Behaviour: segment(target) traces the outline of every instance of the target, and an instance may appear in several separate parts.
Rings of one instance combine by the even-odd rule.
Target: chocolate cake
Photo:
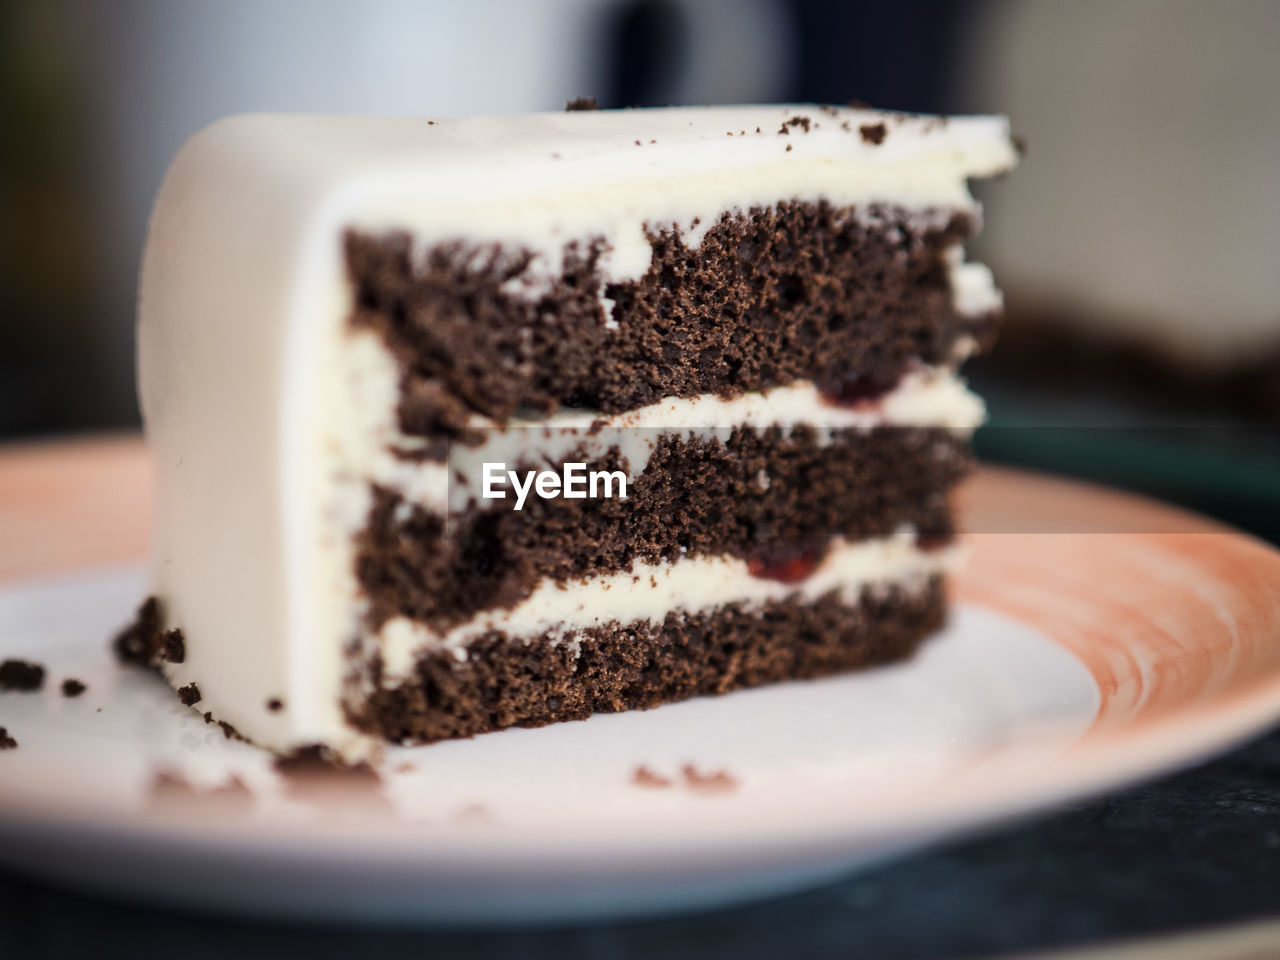
[[[957,559],[948,493],[968,469],[967,437],[984,413],[955,371],[966,357],[990,343],[1002,304],[985,267],[964,262],[962,247],[980,222],[966,179],[1008,170],[1016,157],[1003,119],[922,117],[846,108],[770,106],[619,111],[437,120],[251,115],[219,121],[184,146],[161,189],[143,262],[139,331],[141,395],[157,482],[152,598],[117,647],[160,668],[187,704],[281,754],[310,749],[353,762],[381,741],[416,743],[560,721],[884,663],[910,655],[945,619],[944,576]]]

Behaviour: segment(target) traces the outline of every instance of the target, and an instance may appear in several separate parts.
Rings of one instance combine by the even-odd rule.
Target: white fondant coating
[[[884,202],[919,210],[938,208],[976,212],[965,178],[1000,173],[1015,162],[1005,121],[999,118],[909,118],[858,111],[769,106],[586,113],[439,120],[263,115],[226,118],[186,143],[168,173],[155,207],[142,270],[139,315],[140,394],[157,478],[151,579],[172,623],[187,634],[187,661],[165,668],[175,683],[199,682],[205,708],[262,745],[282,750],[321,741],[352,758],[370,745],[344,721],[341,700],[349,644],[360,639],[348,531],[368,505],[355,477],[386,464],[343,449],[358,408],[386,410],[388,396],[375,392],[356,403],[343,361],[351,296],[341,251],[344,229],[408,230],[420,245],[458,237],[527,245],[552,272],[567,240],[601,235],[613,246],[602,265],[611,278],[635,277],[649,262],[643,224],[678,223],[696,237],[721,212],[792,199],[826,199],[837,205]],[[856,133],[859,124],[884,120],[889,128],[884,145],[873,148]],[[778,135],[779,124],[796,114],[810,117],[811,131]],[[269,713],[264,704],[278,696],[286,709]]]

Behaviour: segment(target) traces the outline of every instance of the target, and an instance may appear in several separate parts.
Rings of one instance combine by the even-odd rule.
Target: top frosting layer
[[[838,206],[867,202],[974,209],[965,180],[1006,171],[1016,160],[1004,117],[935,117],[816,106],[772,105],[713,108],[669,108],[441,119],[289,115],[250,115],[226,118],[197,135],[187,148],[222,160],[222,176],[281,181],[288,192],[303,191],[342,210],[347,225],[371,231],[407,229],[426,242],[461,236],[516,243],[549,256],[555,269],[563,243],[581,236],[604,236],[614,245],[605,265],[611,280],[635,278],[647,267],[650,251],[642,231],[645,224],[679,223],[690,243],[724,211],[770,204],[780,199],[826,200]]]

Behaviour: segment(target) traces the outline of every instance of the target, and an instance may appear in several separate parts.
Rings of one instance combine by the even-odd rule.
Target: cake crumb
[[[9,750],[16,749],[18,745],[17,741],[9,734],[6,728],[0,726],[0,750]]]
[[[697,770],[692,763],[682,766],[682,775],[686,786],[694,791],[708,793],[723,793],[735,790],[739,784],[727,771],[722,770],[709,773],[703,773]]]
[[[225,739],[229,740],[234,739],[244,742],[250,742],[245,738],[229,723],[221,720],[216,720],[213,716],[212,712],[206,712],[201,716],[205,724],[216,724],[221,730]]]
[[[805,134],[811,130],[812,122],[808,116],[797,116],[783,121],[778,131],[779,135],[789,135],[792,128],[800,128]]]
[[[119,631],[112,641],[112,648],[119,662],[126,665],[149,667],[154,666],[152,654],[156,640],[160,633],[161,614],[158,599],[153,596],[147,598],[139,607],[132,622]]]
[[[673,781],[654,772],[644,765],[635,767],[631,780],[634,785],[648,789],[664,789],[673,785]]]
[[[159,659],[175,664],[182,664],[185,660],[185,643],[182,631],[177,629],[169,629],[161,637],[159,653]]]
[[[181,629],[162,629],[163,616],[158,599],[153,596],[147,598],[137,611],[134,621],[119,632],[112,641],[112,648],[118,660],[122,664],[153,668],[163,661],[178,664],[185,661],[185,642]]]
[[[871,124],[864,124],[859,126],[859,132],[863,141],[866,143],[877,146],[883,143],[887,135],[887,126],[882,122]]]
[[[178,699],[185,706],[192,706],[200,701],[202,696],[197,685],[193,682],[182,687],[177,690]]]
[[[271,698],[266,703],[266,708],[269,712],[276,713],[280,712],[284,706],[283,701],[279,698]]]
[[[61,686],[61,691],[63,696],[69,698],[79,697],[87,688],[85,684],[79,680],[74,678],[65,678]]]
[[[786,152],[791,152],[792,148],[792,144],[787,144],[786,147]]]
[[[45,677],[45,669],[41,664],[15,659],[7,659],[0,663],[0,692],[14,691],[21,692],[33,692],[42,689]]]
[[[1021,158],[1026,156],[1028,148],[1028,144],[1026,138],[1020,135],[1012,135],[1011,140],[1016,153]]]
[[[404,762],[395,767],[395,772],[403,774],[407,774],[415,772],[417,769],[414,764],[408,762]]]
[[[567,101],[565,108],[565,112],[592,111],[601,109],[595,97],[587,96],[580,96]]]

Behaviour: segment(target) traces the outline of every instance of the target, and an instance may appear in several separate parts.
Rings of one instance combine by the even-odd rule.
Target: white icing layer
[[[352,425],[392,410],[387,380],[350,381],[347,323],[352,304],[341,242],[345,229],[407,230],[419,246],[450,239],[521,244],[536,253],[543,276],[556,271],[566,241],[602,235],[612,248],[601,264],[609,278],[633,278],[649,263],[644,224],[679,223],[691,241],[719,214],[792,199],[848,204],[889,203],[932,217],[945,210],[976,213],[965,179],[1007,170],[1015,160],[1005,121],[998,118],[905,118],[862,111],[770,106],[440,120],[266,115],[228,118],[192,137],[173,163],[155,207],[142,271],[138,337],[141,399],[157,482],[151,579],[172,623],[187,633],[187,661],[167,668],[175,682],[198,681],[207,708],[258,743],[281,750],[323,741],[350,758],[368,745],[344,720],[342,700],[349,642],[360,637],[350,529],[367,508],[366,474],[396,469],[376,451],[351,444]],[[861,124],[881,122],[889,129],[883,146],[870,146],[857,132]],[[809,117],[811,130],[777,134],[780,123],[800,114]],[[396,481],[410,486],[431,480],[405,471]],[[263,705],[278,696],[286,709],[270,713]]]
[[[341,478],[353,481],[341,511],[353,532],[362,527],[367,500],[359,488],[369,481],[395,491],[410,502],[436,513],[463,510],[480,491],[484,462],[558,464],[579,448],[592,460],[616,446],[627,462],[628,477],[640,475],[662,435],[726,440],[735,428],[814,427],[820,442],[828,442],[832,431],[890,426],[944,427],[966,435],[984,421],[985,405],[953,370],[925,368],[911,372],[880,401],[849,408],[828,404],[814,385],[806,382],[726,399],[710,394],[688,399],[671,398],[621,414],[605,416],[588,411],[562,411],[548,418],[513,420],[503,428],[479,416],[470,425],[487,433],[477,447],[453,446],[447,463],[416,463],[396,456],[395,450],[415,450],[422,441],[401,434],[395,412],[399,386],[399,367],[376,334],[360,330],[351,334],[344,354],[350,395],[361,399],[349,411],[348,427],[336,458]]]
[[[965,180],[1009,170],[1015,159],[1004,118],[967,116],[942,123],[932,118],[839,109],[833,115],[816,108],[774,106],[573,113],[513,117],[443,119],[429,127],[423,120],[344,117],[237,118],[247,134],[289,139],[293,150],[309,148],[324,159],[328,175],[344,183],[347,224],[373,232],[409,228],[423,247],[453,237],[518,244],[538,254],[534,273],[558,274],[563,245],[572,240],[603,235],[611,247],[600,263],[608,280],[636,279],[645,272],[652,256],[644,226],[678,225],[692,247],[725,211],[742,211],[784,200],[827,200],[837,206],[890,202],[907,208],[977,211]],[[858,133],[860,125],[882,122],[888,127],[884,143],[872,146]],[[779,134],[783,122],[798,117],[809,118],[808,133],[796,124]],[[435,175],[423,178],[422,169],[429,165]]]
[[[394,684],[410,677],[416,657],[429,650],[443,648],[462,661],[467,657],[466,644],[489,630],[503,631],[515,641],[549,632],[564,634],[613,621],[621,624],[662,620],[669,611],[700,612],[731,604],[757,605],[784,599],[812,600],[835,591],[845,603],[855,604],[863,590],[872,586],[918,588],[929,577],[953,569],[959,558],[959,547],[927,552],[916,547],[914,531],[904,530],[889,538],[851,542],[837,539],[820,565],[803,581],[794,585],[750,575],[746,561],[735,557],[687,557],[671,563],[648,564],[637,562],[630,571],[564,584],[544,580],[531,595],[508,610],[487,612],[440,635],[405,618],[393,618],[383,626],[376,641],[383,658],[385,683]]]

